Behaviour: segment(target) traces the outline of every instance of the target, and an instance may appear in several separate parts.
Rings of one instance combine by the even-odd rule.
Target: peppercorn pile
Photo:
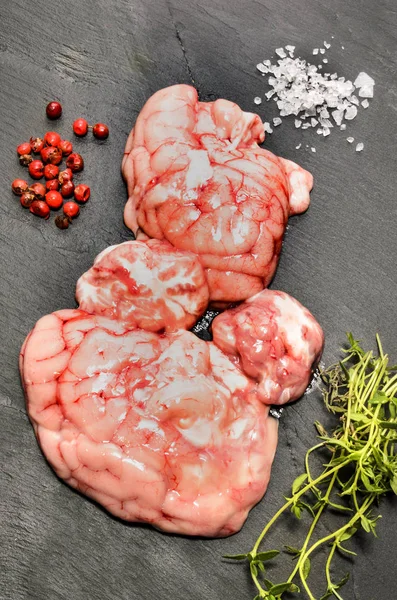
[[[45,184],[37,182],[30,184],[25,179],[15,179],[12,184],[12,190],[20,199],[22,207],[29,208],[31,213],[45,219],[49,219],[51,211],[63,208],[63,214],[56,216],[55,221],[56,226],[61,229],[67,229],[74,218],[80,214],[80,205],[84,204],[90,199],[90,187],[84,184],[75,185],[73,181],[74,174],[84,170],[84,161],[81,155],[73,152],[73,144],[68,140],[62,138],[57,132],[47,131],[43,138],[37,137],[31,137],[29,141],[21,143],[17,148],[20,165],[28,167],[29,175],[35,180],[45,179]],[[85,119],[79,118],[73,122],[73,132],[80,137],[85,136],[90,128],[95,138],[103,140],[109,136],[109,128],[100,122],[91,127]],[[46,114],[50,120],[58,119],[62,113],[61,103],[53,101],[46,106]],[[59,166],[66,158],[66,168],[61,171]],[[32,153],[40,155],[41,160],[33,158]],[[74,196],[74,200],[63,201]]]

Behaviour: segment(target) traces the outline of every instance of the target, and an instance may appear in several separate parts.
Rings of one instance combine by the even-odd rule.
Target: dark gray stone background
[[[116,520],[58,480],[42,457],[27,418],[17,368],[18,352],[26,334],[42,314],[73,305],[75,281],[104,247],[131,238],[121,219],[126,193],[119,171],[125,140],[143,103],[157,89],[177,82],[195,82],[202,100],[226,97],[268,119],[277,114],[274,102],[254,107],[253,98],[268,90],[255,68],[257,61],[271,57],[276,46],[296,44],[297,55],[310,58],[312,48],[330,40],[329,69],[352,79],[363,69],[376,79],[375,97],[367,111],[362,110],[345,132],[337,131],[324,140],[311,131],[297,131],[288,120],[269,137],[265,146],[278,154],[296,160],[314,174],[315,186],[308,214],[291,220],[273,287],[288,291],[314,312],[326,333],[325,363],[334,362],[348,330],[373,347],[375,333],[379,331],[385,348],[397,362],[396,288],[396,194],[395,190],[397,119],[396,1],[392,0],[303,0],[297,3],[280,0],[94,0],[61,2],[2,0],[0,4],[1,232],[1,248],[0,519],[0,600],[187,600],[250,600],[255,593],[243,566],[221,562],[222,553],[248,551],[268,518],[278,507],[292,480],[300,472],[305,449],[316,442],[312,422],[325,416],[318,393],[314,393],[286,410],[280,423],[280,441],[266,498],[253,510],[242,532],[227,540],[197,540],[164,535],[146,527],[130,525]],[[92,186],[92,198],[68,232],[61,231],[24,211],[10,191],[11,180],[24,173],[16,158],[16,144],[52,128],[71,138],[71,121],[80,116],[109,123],[111,134],[104,144],[91,139],[73,140],[86,159],[86,169],[78,179]],[[396,500],[384,501],[378,539],[361,536],[354,546],[362,548],[356,561],[338,560],[338,573],[352,572],[345,599],[395,599],[397,595],[396,573],[397,529]],[[59,98],[65,110],[61,120],[52,124],[45,117],[46,102]],[[276,531],[272,546],[295,542],[296,531]],[[345,141],[348,134],[365,143],[365,151],[359,154]],[[316,146],[317,153],[294,149],[299,142]],[[315,584],[321,584],[321,575],[314,575]],[[330,521],[321,526],[325,533],[331,525]]]

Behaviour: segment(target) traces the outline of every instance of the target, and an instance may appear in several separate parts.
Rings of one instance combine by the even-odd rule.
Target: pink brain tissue
[[[195,89],[182,84],[157,92],[144,106],[129,138],[122,166],[129,194],[124,217],[138,239],[106,248],[77,283],[76,296],[80,308],[61,310],[40,319],[26,339],[20,354],[20,366],[28,412],[43,453],[60,478],[122,519],[149,523],[162,531],[203,536],[226,536],[240,530],[250,510],[265,494],[277,443],[277,421],[269,416],[270,405],[287,403],[303,395],[323,349],[323,332],[311,313],[286,293],[265,289],[274,274],[288,217],[308,208],[312,177],[297,165],[258,147],[263,140],[263,126],[258,116],[244,112],[236,105],[223,99],[212,103],[199,103]],[[211,322],[212,341],[204,341],[189,331],[210,305],[225,309]]]

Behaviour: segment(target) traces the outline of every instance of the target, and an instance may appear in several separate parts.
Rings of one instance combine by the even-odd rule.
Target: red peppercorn
[[[98,123],[93,126],[93,135],[98,139],[106,139],[109,135],[109,129],[105,124],[101,123]]]
[[[73,180],[73,173],[71,169],[69,168],[67,168],[59,173],[58,178],[59,182],[61,185],[67,182]]]
[[[61,194],[57,191],[53,190],[52,191],[48,191],[46,194],[45,199],[49,207],[55,210],[59,209],[62,206],[63,202],[63,198]]]
[[[52,148],[48,147],[44,147],[40,152],[41,158],[44,163],[47,164],[49,155],[52,153]]]
[[[58,215],[55,219],[55,223],[58,228],[61,229],[66,229],[68,228],[71,221],[70,217],[69,217],[65,215]]]
[[[30,154],[32,150],[31,146],[29,142],[24,142],[17,147],[17,153],[20,155]]]
[[[81,203],[83,203],[87,202],[90,197],[90,187],[84,184],[80,184],[75,188],[74,193],[75,200]]]
[[[48,163],[56,165],[60,164],[62,160],[62,151],[58,148],[51,146],[49,146],[42,149],[40,154],[42,159],[44,163]]]
[[[56,192],[59,188],[59,181],[56,179],[46,180],[46,187],[45,185],[46,191],[48,191],[55,190]]]
[[[44,166],[42,161],[38,160],[33,160],[29,165],[28,169],[30,174],[33,179],[40,179],[43,177],[44,173]]]
[[[28,189],[28,191],[33,193],[36,197],[36,199],[43,200],[44,200],[46,192],[46,187],[41,183],[33,183]]]
[[[31,148],[34,153],[39,153],[44,147],[44,140],[38,137],[34,138],[35,137],[31,137],[30,140],[30,144]]]
[[[20,164],[23,166],[28,166],[33,160],[33,158],[31,154],[23,154],[25,155],[20,155],[19,160]]]
[[[78,216],[80,211],[79,207],[76,203],[72,201],[69,201],[65,203],[63,207],[63,211],[65,215],[71,218],[74,218]]]
[[[81,155],[77,153],[72,153],[66,160],[66,164],[68,168],[69,168],[74,172],[78,172],[83,170],[84,166],[84,161]]]
[[[25,192],[27,191],[29,186],[27,182],[25,180],[19,179],[15,179],[12,183],[12,189],[13,193],[19,196],[20,196]]]
[[[47,105],[46,109],[46,113],[48,117],[52,120],[56,119],[60,117],[62,113],[62,107],[60,103],[56,101],[52,101]]]
[[[59,142],[59,147],[62,152],[63,156],[67,156],[71,154],[73,150],[73,146],[71,142],[67,140],[61,140],[60,144]]]
[[[44,141],[47,146],[51,146],[58,147],[61,141],[61,136],[57,133],[52,131],[48,131],[44,136]]]
[[[57,178],[57,177],[59,173],[59,167],[53,164],[47,164],[44,168],[44,177],[48,180]]]
[[[34,200],[29,208],[30,212],[38,216],[43,218],[48,219],[50,214],[50,207],[44,201],[40,200]]]
[[[62,185],[60,191],[62,195],[64,198],[68,198],[72,196],[75,189],[74,183],[72,181],[68,181],[63,184]]]
[[[34,193],[27,191],[21,195],[20,200],[21,205],[25,208],[29,208],[33,202],[37,199]]]
[[[40,151],[41,158],[46,165],[50,156],[53,152],[53,148],[51,147],[45,147]]]
[[[86,135],[88,131],[88,123],[85,119],[81,118],[79,118],[73,122],[73,130],[76,135],[81,137]]]

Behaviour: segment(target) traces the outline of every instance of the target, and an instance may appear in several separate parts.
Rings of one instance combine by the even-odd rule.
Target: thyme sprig
[[[230,559],[248,562],[252,579],[257,591],[254,600],[279,600],[290,594],[305,592],[309,600],[325,600],[332,598],[343,600],[340,591],[348,579],[348,574],[338,581],[334,581],[331,570],[335,553],[356,554],[344,544],[360,530],[376,535],[376,525],[380,515],[374,511],[381,497],[391,492],[397,495],[397,366],[389,366],[388,356],[384,353],[379,336],[376,336],[378,355],[363,350],[360,343],[348,334],[349,347],[344,351],[345,357],[340,362],[321,372],[323,398],[328,411],[338,418],[336,425],[329,433],[319,422],[314,422],[321,441],[306,451],[304,472],[292,483],[291,495],[265,526],[249,553],[224,556]],[[309,515],[309,523],[305,538],[300,548],[285,546],[283,551],[293,556],[295,563],[288,578],[283,583],[273,583],[268,577],[268,561],[272,561],[281,554],[279,550],[259,550],[271,528],[289,509],[299,520],[305,510]],[[325,590],[320,597],[316,596],[310,585],[310,573],[314,554],[320,548],[326,548],[327,554],[324,570]],[[316,536],[319,522],[325,512],[339,512],[344,518],[344,522],[323,537]],[[317,455],[324,456],[324,451],[329,456],[320,473],[314,475],[313,458]]]

